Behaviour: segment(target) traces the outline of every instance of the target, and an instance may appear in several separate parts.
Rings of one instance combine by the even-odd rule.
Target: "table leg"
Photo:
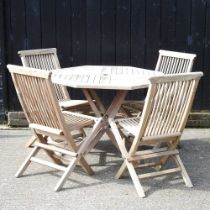
[[[101,113],[95,104],[94,101],[95,98],[93,98],[87,89],[82,89],[83,93],[87,100],[92,110],[96,116],[97,117],[101,117]]]
[[[83,140],[84,142],[78,150],[78,154],[82,155],[83,156],[89,152],[92,148],[91,149],[90,145],[96,146],[95,145],[100,139],[105,132],[105,131],[104,129],[104,132],[101,132],[100,133],[101,129],[103,131],[104,128],[103,118],[99,118],[95,124],[90,135],[89,135]],[[101,133],[101,135],[100,136],[97,134]]]
[[[101,117],[105,112],[105,107],[97,94],[95,90],[91,90],[83,89],[83,93],[86,98],[87,99],[92,110],[97,117]],[[112,142],[115,146],[116,147],[118,148],[117,145],[116,141],[114,137],[110,131],[108,127],[105,131]],[[94,102],[95,99],[96,104]],[[96,106],[97,103],[98,107]]]
[[[112,142],[121,152],[123,157],[126,157],[128,154],[123,140],[116,124],[114,118],[117,114],[126,96],[128,91],[124,90],[119,90],[113,100],[110,106],[105,111],[105,107],[100,99],[97,95],[95,91],[93,90],[90,91],[86,89],[83,89],[83,92],[90,105],[96,116],[101,118],[100,119],[98,123],[94,126],[91,134],[87,137],[86,142],[91,145],[90,147],[92,148],[92,145],[95,145],[103,135],[106,132],[108,136]],[[93,100],[97,100],[99,105],[97,105],[101,107],[101,110],[97,107],[93,101]],[[85,146],[84,151],[90,150],[90,148],[87,149],[87,146]]]
[[[98,107],[101,112],[104,113],[106,112],[106,109],[104,105],[101,100],[97,94],[95,90],[90,90],[90,92],[92,96],[95,100]]]

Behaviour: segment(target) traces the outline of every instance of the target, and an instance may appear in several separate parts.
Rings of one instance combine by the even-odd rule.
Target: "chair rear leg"
[[[115,176],[116,179],[120,179],[123,175],[125,172],[127,168],[125,161],[124,161],[120,168],[117,172]]]
[[[115,137],[109,127],[108,129],[107,127],[106,132],[106,133],[113,144],[116,148],[118,151],[119,149],[119,147],[115,138]]]
[[[16,178],[21,177],[19,176],[23,176],[22,175],[27,168],[31,162],[30,158],[31,160],[31,156],[32,157],[36,155],[38,153],[39,149],[38,147],[34,147],[30,154],[28,156],[22,164],[21,166],[15,175]]]
[[[82,137],[86,137],[86,134],[83,128],[79,129],[79,131],[82,135]]]
[[[32,147],[32,145],[36,140],[37,138],[34,134],[27,142],[25,146],[26,147]]]
[[[45,150],[44,150],[47,154],[53,161],[54,162],[57,164],[62,165],[63,165],[63,163],[58,156],[57,158],[55,154],[53,151]],[[43,137],[41,134],[36,134],[38,137],[41,143],[46,144],[48,144],[47,141],[48,136]]]
[[[181,159],[179,155],[174,155],[176,156],[173,156],[177,164],[181,169],[181,174],[184,181],[187,187],[193,187],[193,185],[189,176]]]
[[[80,147],[78,153],[81,154],[85,155],[86,154],[93,148],[100,138],[104,133],[103,129],[101,132],[99,130],[101,126],[100,127],[101,120],[100,120],[93,126],[95,127],[95,131],[88,137],[84,141],[84,142]],[[86,161],[83,156],[82,156],[80,160],[79,159],[80,164],[85,172],[89,175],[93,175],[94,173],[93,171]]]
[[[79,162],[82,168],[87,174],[91,176],[92,175],[95,173],[93,171],[87,162],[84,157],[81,157],[80,161]]]
[[[60,180],[58,182],[55,188],[54,189],[55,191],[59,191],[63,186],[70,173],[71,173],[76,165],[77,162],[79,157],[74,157],[71,161],[67,168],[66,169]]]
[[[158,165],[154,168],[158,171],[161,170],[164,165],[166,164],[170,157],[171,156],[165,155],[167,156],[163,156],[159,161],[157,164]],[[179,142],[179,139],[176,139],[173,143],[169,143],[168,145],[168,149],[170,150],[174,150],[177,146]]]
[[[143,188],[137,175],[134,167],[132,163],[131,163],[126,160],[125,161],[125,162],[131,177],[135,187],[139,196],[143,198],[144,196],[145,198],[145,194]]]

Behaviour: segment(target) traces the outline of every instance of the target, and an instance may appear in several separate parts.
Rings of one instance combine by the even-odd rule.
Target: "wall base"
[[[194,128],[210,128],[210,111],[194,111],[192,112],[191,112],[187,123],[187,127]],[[27,127],[28,125],[28,123],[23,112],[9,112],[8,115],[8,126],[13,127]]]

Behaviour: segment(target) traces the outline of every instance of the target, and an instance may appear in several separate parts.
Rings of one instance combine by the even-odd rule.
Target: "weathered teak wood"
[[[155,71],[159,71],[164,73],[165,74],[169,74],[184,73],[191,72],[196,54],[185,53],[172,51],[164,50],[159,50],[159,55],[157,63],[155,69]]]
[[[60,84],[74,88],[89,89],[93,90],[96,89],[119,90],[133,90],[141,88],[147,88],[149,83],[148,78],[155,75],[163,75],[162,72],[153,71],[140,68],[133,67],[127,66],[79,66],[75,67],[71,67],[62,69],[62,71],[53,71],[52,75],[52,79],[53,83]],[[91,91],[93,98],[95,92]]]
[[[120,140],[116,143],[117,139],[120,139],[120,135],[118,130],[114,121],[114,117],[115,117],[126,95],[128,90],[133,90],[141,88],[148,87],[149,83],[148,78],[155,75],[163,75],[163,73],[148,70],[134,67],[124,66],[77,66],[79,67],[74,67],[62,69],[62,71],[52,71],[52,81],[55,83],[64,85],[69,86],[73,88],[81,88],[84,94],[96,116],[101,117],[101,122],[99,126],[101,130],[101,135],[107,132],[107,134],[114,145],[119,149],[119,144],[123,144]],[[117,90],[117,94],[113,99],[108,108],[105,107],[99,97],[97,96],[96,91],[98,89]],[[113,128],[110,128],[110,119],[112,119]],[[97,103],[92,103],[94,99]]]
[[[141,197],[145,196],[144,191],[135,170],[136,167],[141,167],[153,166],[157,168],[165,163],[168,156],[174,157],[179,167],[162,171],[154,172],[144,175],[143,173],[140,178],[159,176],[164,173],[166,174],[173,173],[180,171],[187,185],[192,187],[192,184],[183,165],[177,157],[179,157],[176,148],[179,139],[186,123],[186,120],[190,110],[198,81],[202,75],[201,73],[196,73],[179,75],[163,76],[163,73],[157,72],[160,76],[149,78],[155,71],[150,71],[133,67],[91,66],[84,66],[80,67],[68,68],[59,72],[53,72],[52,80],[56,83],[66,85],[75,88],[82,88],[87,99],[92,105],[100,119],[94,127],[90,137],[87,137],[87,141],[91,141],[94,135],[96,138],[91,142],[91,147],[96,144],[103,134],[108,130],[116,142],[125,160],[117,174],[119,178],[124,172],[127,167],[138,193]],[[128,90],[132,90],[150,86],[146,100],[146,104],[141,118],[136,118],[130,127],[141,128],[131,132],[135,135],[133,143],[129,151],[125,148],[125,142],[120,135],[121,133],[115,121],[115,117],[127,94]],[[94,94],[91,95],[91,89],[112,89],[117,90],[117,94],[113,99],[108,108],[102,107],[106,109],[102,113],[92,102],[94,98]],[[161,143],[164,142],[168,145],[166,148],[154,148],[148,151],[138,153],[139,145]],[[139,160],[149,159],[160,158],[160,161],[154,161],[150,163],[139,163]],[[117,121],[123,128],[123,122],[125,125],[125,120]],[[169,125],[175,126],[173,131]],[[147,131],[146,128],[151,130]],[[164,124],[166,121],[166,127]]]
[[[159,50],[159,55],[157,63],[155,69],[156,72],[161,72],[165,74],[171,74],[184,73],[191,72],[196,54],[185,53],[172,51],[164,50]],[[123,109],[125,109],[128,116],[132,116],[131,112],[132,113],[136,113],[141,112],[144,104],[144,101],[137,101],[133,100],[135,101],[125,101],[123,105],[122,106]]]
[[[56,69],[56,70],[61,69],[61,67],[57,56],[57,52],[56,48],[50,48],[46,49],[42,49],[28,50],[19,51],[18,53],[21,59],[23,66],[28,67],[30,67],[43,70],[48,71]],[[72,111],[75,110],[79,110],[81,111],[89,109],[88,106],[88,102],[85,100],[71,100],[70,96],[66,87],[62,85],[54,84],[55,91],[57,99],[59,100],[59,104],[63,111],[64,110],[68,110]],[[33,136],[26,145],[27,146],[31,146],[34,142],[36,140]],[[84,132],[82,130],[80,134],[82,136]]]
[[[130,118],[119,120],[117,121],[122,128],[133,134],[134,138],[128,152],[122,144],[123,149],[122,152],[124,158],[124,162],[116,175],[116,179],[122,176],[126,169],[128,169],[137,191],[140,197],[144,197],[145,195],[139,180],[137,180],[137,174],[135,170],[136,162],[143,160],[149,159],[153,160],[151,165],[164,166],[168,157],[173,157],[177,166],[176,168],[163,170],[139,175],[139,178],[146,178],[163,175],[180,171],[185,183],[189,187],[193,186],[184,166],[180,158],[178,150],[176,148],[182,133],[185,127],[186,123],[193,101],[198,83],[203,74],[200,72],[193,72],[195,73],[175,74],[153,77],[150,78],[150,84],[141,118]],[[144,144],[153,146],[155,143],[158,144],[167,142],[167,148],[156,148],[140,152],[139,150],[139,146]],[[161,160],[156,160],[156,165],[154,163],[154,159],[161,157]],[[141,167],[141,162],[137,165]],[[148,163],[144,166],[150,166]]]
[[[31,162],[36,162],[65,172],[55,188],[56,191],[62,187],[69,174],[73,170],[75,165],[79,162],[81,166],[89,175],[93,174],[92,168],[88,165],[83,156],[85,154],[91,149],[90,145],[96,135],[90,137],[87,142],[85,138],[78,146],[75,142],[70,132],[72,129],[81,129],[87,126],[93,125],[97,120],[96,118],[77,113],[75,113],[64,111],[62,112],[59,106],[54,87],[51,81],[51,72],[31,68],[12,65],[7,65],[10,72],[21,104],[30,126],[32,129],[36,138],[40,141],[40,143],[36,142],[31,153],[24,162],[16,174],[16,177],[21,176]],[[56,157],[54,152],[58,152],[70,156],[70,161],[67,167],[63,167],[61,160]],[[45,150],[55,163],[39,159],[35,157],[41,148]],[[67,149],[58,147],[55,145],[51,146],[48,137],[58,140],[67,142]]]
[[[23,66],[35,68],[44,70],[48,71],[52,70],[57,69],[57,70],[61,68],[57,55],[57,51],[56,48],[49,48],[47,49],[41,49],[29,50],[19,51],[18,53],[21,59]],[[84,100],[71,100],[67,89],[65,86],[61,85],[54,84],[56,95],[60,105],[62,109],[67,110],[79,109],[83,108],[88,105],[88,102]]]

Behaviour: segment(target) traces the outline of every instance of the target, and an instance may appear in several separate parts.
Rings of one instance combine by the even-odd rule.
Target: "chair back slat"
[[[150,79],[151,84],[150,84],[144,107],[139,125],[139,129],[135,139],[133,143],[131,150],[134,154],[141,140],[143,142],[142,138],[147,137],[155,137],[167,135],[172,135],[178,133],[182,133],[187,121],[188,116],[190,111],[195,94],[198,83],[202,75],[202,72],[192,72],[194,73],[177,74],[152,77]]]
[[[40,69],[47,71],[48,71],[61,68],[60,65],[57,55],[57,52],[55,48],[50,48],[48,49],[43,49],[29,50],[19,51],[18,54],[20,55],[23,66]],[[62,85],[54,84],[54,86],[56,94],[58,100],[61,100],[70,99],[67,89],[63,86]]]
[[[158,71],[162,72],[165,74],[169,74],[184,73],[191,72],[192,70],[193,63],[196,56],[195,54],[184,53],[169,51],[163,50],[159,50],[159,56],[157,64],[155,70]]]
[[[190,100],[191,91],[193,91],[192,87],[194,82],[195,81],[180,81],[178,82],[158,84],[156,87],[156,94],[154,98],[154,105],[152,110],[151,108],[151,114],[148,120],[147,128],[144,135],[147,136],[161,135],[170,133],[179,132],[180,132],[179,127],[180,124],[184,114],[184,112],[188,103],[191,99]]]

